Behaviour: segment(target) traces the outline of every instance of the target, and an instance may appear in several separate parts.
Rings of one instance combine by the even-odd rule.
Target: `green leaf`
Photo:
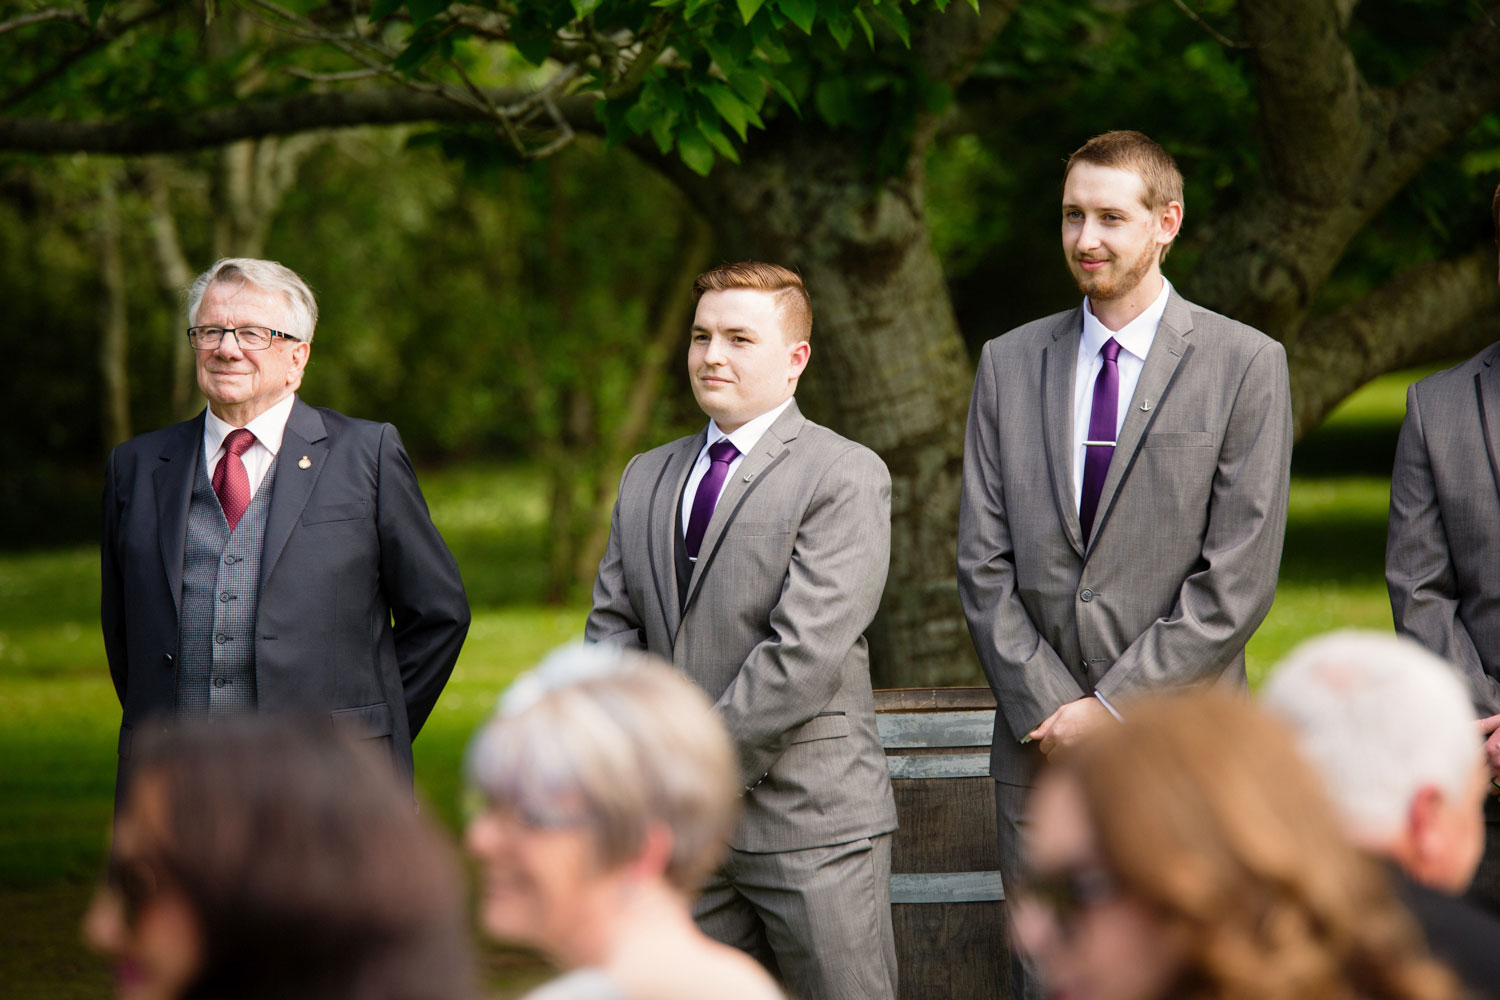
[[[371,23],[383,20],[397,11],[403,4],[405,0],[375,0],[371,9],[369,19]]]
[[[969,0],[970,5],[976,14],[980,13],[980,7],[979,0]]]
[[[411,13],[413,25],[419,27],[429,21],[443,11],[447,6],[446,0],[406,0],[406,5]]]
[[[108,0],[88,0],[86,7],[87,16],[91,26],[96,27]]]
[[[896,33],[906,47],[911,48],[909,24],[898,3],[883,4],[876,8],[878,14]]]
[[[739,12],[744,23],[748,24],[763,4],[765,0],[738,0],[738,6]]]
[[[712,83],[701,88],[701,92],[727,124],[735,131],[742,141],[746,141],[747,131],[747,106],[730,88],[722,84]]]
[[[853,37],[854,23],[850,17],[839,17],[832,19],[826,19],[828,30],[841,50],[847,50],[849,44]]]
[[[824,77],[818,84],[814,96],[814,103],[826,123],[830,126],[836,128],[850,123],[854,117],[854,108],[848,80],[843,76]]]
[[[715,128],[704,128],[700,121],[700,130],[715,151],[732,163],[740,164],[740,156],[731,141],[719,130]]]
[[[657,146],[660,154],[665,155],[671,151],[673,144],[673,125],[676,120],[676,115],[668,111],[663,111],[652,120],[650,126],[651,135]]]
[[[817,0],[777,0],[779,9],[806,34],[811,34],[817,16]]]
[[[537,32],[523,34],[519,32],[513,32],[511,40],[517,50],[526,60],[534,65],[540,66],[549,58],[552,48],[553,36],[550,32],[546,33]]]
[[[707,139],[695,126],[687,125],[680,132],[677,139],[678,152],[685,165],[701,176],[707,176],[713,166],[714,152]]]
[[[868,44],[872,50],[874,49],[875,41],[873,28],[861,9],[856,7],[853,12],[853,16],[863,30]]]
[[[601,4],[603,0],[572,0],[572,5],[576,19],[582,19],[593,13]]]
[[[761,75],[753,70],[742,69],[726,74],[729,84],[740,97],[752,108],[758,111],[765,99],[765,83]]]
[[[792,91],[780,80],[773,78],[769,78],[769,82],[772,88],[792,109],[795,114],[800,118],[802,117],[799,104]]]

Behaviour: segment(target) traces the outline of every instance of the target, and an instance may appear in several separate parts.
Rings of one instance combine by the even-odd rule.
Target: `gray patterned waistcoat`
[[[253,711],[256,705],[254,642],[262,550],[270,502],[278,462],[274,459],[255,495],[231,534],[207,474],[206,463],[200,446],[195,484],[189,507],[183,571],[176,706],[177,715],[184,716]]]

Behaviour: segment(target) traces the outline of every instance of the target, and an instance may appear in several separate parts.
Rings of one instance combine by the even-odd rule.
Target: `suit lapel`
[[[1064,533],[1072,547],[1081,556],[1084,550],[1081,528],[1074,498],[1073,477],[1073,385],[1082,330],[1082,306],[1065,316],[1054,332],[1054,339],[1043,351],[1042,428],[1054,496]]]
[[[162,462],[154,471],[153,480],[157,510],[158,535],[164,569],[177,612],[181,612],[181,592],[187,518],[200,453],[203,448],[205,414],[200,413],[198,417],[178,425],[175,433],[159,455]]]
[[[655,482],[649,510],[647,543],[654,585],[668,635],[675,637],[681,621],[681,615],[674,546],[676,539],[678,504],[695,461],[706,440],[706,426],[666,460]]]
[[[763,477],[786,455],[787,443],[796,438],[806,421],[793,401],[744,457],[732,476],[724,484],[705,532],[689,583],[688,597],[684,605],[684,615],[701,589],[703,579],[712,566],[727,528],[733,521],[747,495],[761,484]]]
[[[323,420],[316,410],[302,402],[299,396],[295,401],[284,432],[277,462],[277,471],[268,514],[261,564],[260,585],[264,587],[305,507],[324,467],[328,449],[322,442],[327,436]],[[302,457],[309,458],[309,468],[301,468]]]
[[[1092,539],[1097,539],[1112,509],[1114,499],[1133,462],[1147,430],[1154,421],[1179,367],[1190,348],[1185,336],[1192,331],[1191,313],[1175,290],[1169,294],[1167,306],[1154,338],[1133,396],[1127,404],[1127,410],[1102,488]]]
[[[1497,491],[1500,491],[1500,345],[1491,348],[1483,360],[1483,366],[1475,377],[1480,417],[1492,475],[1496,482]]]

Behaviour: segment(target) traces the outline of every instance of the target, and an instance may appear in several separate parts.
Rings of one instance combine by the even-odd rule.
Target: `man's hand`
[[[1486,737],[1485,752],[1491,775],[1491,794],[1500,794],[1500,785],[1495,784],[1500,778],[1500,715],[1495,715],[1478,720],[1477,724],[1482,734]]]
[[[1060,747],[1072,745],[1110,717],[1107,711],[1096,697],[1090,696],[1063,704],[1027,736],[1034,740],[1040,740],[1040,750],[1046,756]],[[1500,715],[1493,720],[1500,728]]]

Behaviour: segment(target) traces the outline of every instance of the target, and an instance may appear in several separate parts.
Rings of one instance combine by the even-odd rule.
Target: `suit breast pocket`
[[[322,523],[363,519],[368,517],[370,504],[366,499],[338,503],[310,506],[305,509],[299,522],[304,526]]]
[[[1205,430],[1197,432],[1157,432],[1148,435],[1141,445],[1145,448],[1202,448],[1211,447],[1214,443],[1213,435]]]
[[[729,527],[726,534],[730,537],[756,537],[783,534],[791,532],[791,520],[759,520],[749,521],[736,519]]]

